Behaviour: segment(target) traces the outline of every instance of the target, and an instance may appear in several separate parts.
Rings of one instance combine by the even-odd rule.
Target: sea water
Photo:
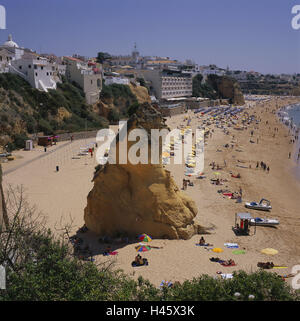
[[[288,116],[294,124],[295,126],[299,128],[300,126],[300,104],[295,104],[297,105],[293,105],[287,110]]]
[[[285,111],[285,119],[286,125],[287,125],[292,129],[294,133],[298,130],[298,136],[300,136],[300,103],[292,105],[286,107],[284,111]],[[294,159],[296,163],[297,164],[295,169],[296,175],[296,176],[300,181],[300,158],[298,161],[298,154],[300,150],[300,139],[298,139],[298,141],[295,145],[295,154]]]
[[[298,132],[297,136],[300,136],[300,103],[297,104],[289,105],[284,107],[279,110],[278,115],[280,119],[290,130],[294,135]],[[300,158],[298,161],[298,153],[300,150],[300,139],[297,140],[295,144],[294,149],[294,157],[293,157],[295,164],[295,168],[294,172],[296,177],[300,180]]]

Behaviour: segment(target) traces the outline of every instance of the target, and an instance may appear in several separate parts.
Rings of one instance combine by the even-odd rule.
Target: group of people
[[[263,170],[268,172],[269,174],[270,168],[271,167],[267,166],[267,164],[261,161],[260,164],[258,161],[256,167],[256,168],[260,168],[259,167],[263,169]]]
[[[148,265],[148,260],[145,258],[141,258],[143,257],[139,254],[134,258],[136,259],[132,262],[132,266],[139,266]]]
[[[183,181],[183,185],[182,189],[185,190],[186,190],[188,185],[190,186],[194,186],[193,182],[192,182],[189,180],[184,178]]]

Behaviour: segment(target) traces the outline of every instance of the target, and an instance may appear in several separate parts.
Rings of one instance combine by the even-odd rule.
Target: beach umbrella
[[[140,241],[149,242],[153,239],[148,235],[144,233],[144,234],[139,235],[139,237],[138,237]]]
[[[261,253],[269,255],[275,255],[279,252],[275,249],[270,248],[266,248],[262,250],[261,249]]]
[[[167,152],[163,152],[162,155],[164,157],[170,157],[170,154]]]
[[[220,253],[224,251],[220,248],[214,248],[212,251],[216,253]]]
[[[218,172],[214,172],[215,175],[220,175],[220,173]]]
[[[138,251],[136,252],[145,252],[150,250],[151,248],[149,246],[145,245],[139,245],[136,250]]]

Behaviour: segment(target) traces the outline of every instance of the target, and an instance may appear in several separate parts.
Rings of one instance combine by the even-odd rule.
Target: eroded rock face
[[[221,98],[228,99],[230,100],[230,103],[238,105],[244,105],[245,103],[244,97],[242,93],[239,85],[237,81],[233,79],[226,76],[209,75],[207,82],[218,92]]]
[[[187,239],[198,233],[200,227],[192,221],[197,214],[196,204],[191,199],[180,191],[171,176],[169,171],[165,170],[161,164],[139,164],[135,165],[130,164],[108,164],[99,167],[94,176],[94,186],[87,198],[87,204],[84,215],[85,222],[88,228],[100,235],[115,236],[118,232],[131,236],[135,236],[142,233],[146,233],[156,238]],[[161,129],[166,127],[160,113],[149,104],[145,102],[128,121],[128,132],[135,128],[145,128],[149,134],[151,128]],[[128,141],[128,149],[134,143]],[[119,143],[117,138],[117,149]]]

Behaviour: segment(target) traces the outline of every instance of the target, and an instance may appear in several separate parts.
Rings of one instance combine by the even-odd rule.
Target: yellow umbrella
[[[212,251],[216,253],[220,253],[224,251],[220,248],[214,248]]]
[[[220,175],[220,173],[218,172],[214,172],[215,175]]]
[[[167,152],[163,152],[162,155],[164,157],[170,157],[170,154]]]
[[[191,167],[195,167],[197,165],[195,164],[189,164],[186,166]]]
[[[261,249],[261,253],[269,255],[275,255],[279,252],[277,250],[270,248],[266,248],[262,250]]]

